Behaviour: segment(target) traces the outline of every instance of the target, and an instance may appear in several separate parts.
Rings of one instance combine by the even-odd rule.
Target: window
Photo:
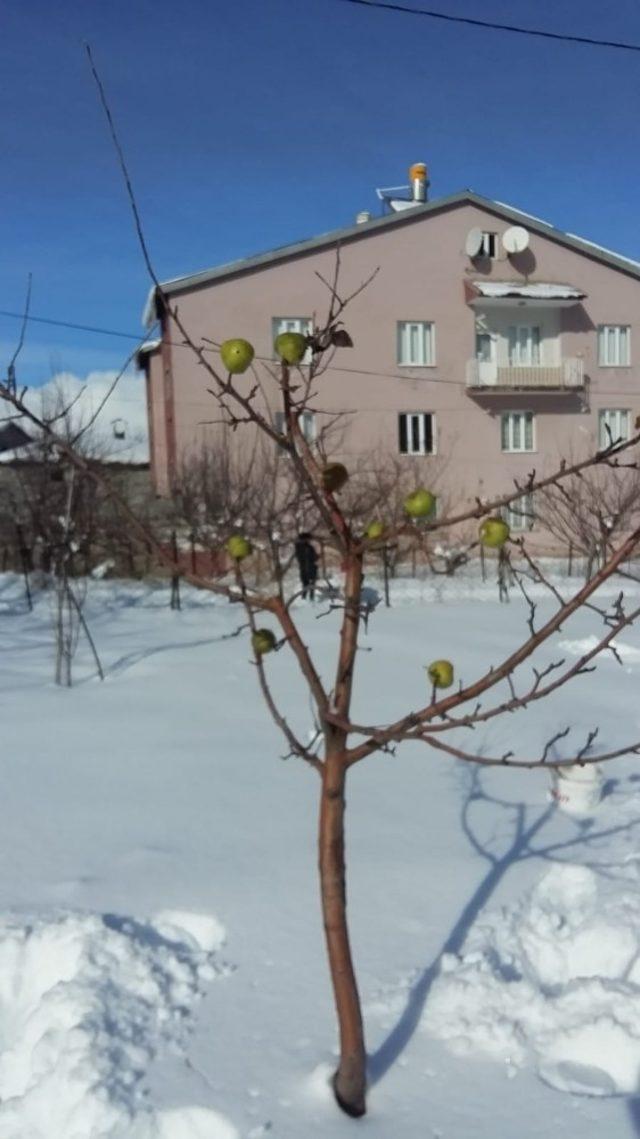
[[[431,413],[412,413],[400,413],[398,417],[399,443],[399,450],[401,454],[418,455],[435,454],[435,416]]]
[[[497,233],[486,231],[482,233],[482,239],[478,256],[492,259],[496,259],[497,247]]]
[[[272,342],[281,332],[298,332],[306,335],[312,331],[313,322],[311,318],[305,317],[274,317],[272,320]],[[311,363],[312,357],[311,349],[309,349],[302,360],[302,364],[307,365]]]
[[[598,423],[598,445],[601,450],[617,442],[626,441],[630,438],[631,424],[631,412],[627,409],[604,409],[599,412]]]
[[[524,412],[511,412],[501,415],[501,446],[503,452],[530,452],[535,449],[534,438],[534,416],[531,411]]]
[[[600,366],[614,366],[621,367],[630,365],[630,325],[599,325],[598,330],[598,357]]]
[[[510,367],[529,366],[538,366],[541,361],[540,347],[541,339],[539,326],[521,325],[509,326],[508,333],[508,343],[509,363]]]
[[[299,425],[304,438],[309,443],[315,442],[316,437],[316,426],[315,413],[308,411],[303,411],[299,418]],[[274,425],[277,431],[281,434],[285,434],[286,429],[285,414],[281,411],[276,411],[274,417]]]
[[[476,360],[483,362],[491,362],[493,358],[493,348],[494,340],[493,336],[489,333],[481,331],[476,331]]]
[[[432,322],[418,322],[404,321],[397,324],[397,361],[399,365],[424,367],[435,365],[435,330]]]
[[[534,507],[534,497],[532,493],[527,493],[514,500],[501,510],[502,516],[509,526],[512,532],[525,531],[532,529],[535,520]]]

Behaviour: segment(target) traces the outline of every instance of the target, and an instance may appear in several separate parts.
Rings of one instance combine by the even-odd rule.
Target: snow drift
[[[460,956],[446,955],[427,1004],[422,1025],[458,1055],[486,1055],[520,1068],[533,1059],[542,1078],[559,1090],[595,1095],[634,1094],[640,1086],[640,913],[636,891],[620,887],[606,898],[595,872],[585,867],[561,864],[552,868],[522,902],[477,922]]]
[[[163,1113],[152,1112],[147,1101],[146,1073],[156,1052],[166,1047],[180,1048],[186,1033],[188,1013],[205,984],[223,971],[206,947],[199,946],[193,933],[209,923],[195,918],[182,937],[176,914],[171,925],[164,918],[161,933],[153,925],[115,916],[67,912],[29,917],[5,916],[0,921],[0,1139],[98,1139],[102,1137],[146,1139],[185,1139],[205,1134],[213,1139],[233,1139],[234,1129],[213,1113],[194,1108]]]

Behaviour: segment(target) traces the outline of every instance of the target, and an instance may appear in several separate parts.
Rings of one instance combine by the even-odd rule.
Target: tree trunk
[[[327,754],[323,771],[323,781],[319,825],[319,867],[323,917],[329,964],[338,1020],[340,1040],[340,1062],[332,1080],[335,1097],[341,1109],[354,1118],[364,1115],[366,1110],[366,1056],[360,1000],[352,961],[346,915],[344,824],[346,771],[342,753]]]

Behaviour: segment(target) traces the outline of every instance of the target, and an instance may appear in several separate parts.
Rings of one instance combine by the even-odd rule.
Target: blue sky
[[[5,0],[0,17],[2,179],[0,187],[0,310],[20,310],[29,271],[33,272],[33,314],[136,333],[148,286],[119,173],[81,45],[91,43],[125,147],[155,265],[161,277],[179,275],[349,224],[359,209],[376,207],[374,188],[403,182],[409,162],[427,161],[434,198],[468,186],[640,260],[638,115],[640,110],[640,54],[531,39],[353,6],[336,0],[116,0]],[[637,1],[549,0],[429,0],[429,5],[456,14],[640,43],[640,6]],[[24,382],[43,383],[57,370],[85,372],[118,366],[129,351],[127,340],[33,324],[20,363]],[[4,367],[13,350],[19,322],[0,315],[0,364]]]

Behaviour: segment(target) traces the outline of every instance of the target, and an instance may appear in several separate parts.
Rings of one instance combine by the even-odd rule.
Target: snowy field
[[[317,775],[298,760],[281,761],[283,745],[261,702],[245,636],[230,637],[242,619],[236,609],[208,596],[184,592],[182,612],[170,612],[166,587],[91,582],[87,611],[107,677],[100,684],[85,646],[79,648],[71,691],[53,686],[51,602],[40,594],[33,614],[25,612],[19,578],[0,576],[1,835],[0,888],[0,1139],[345,1139],[360,1131],[375,1139],[545,1139],[556,1133],[587,1139],[640,1136],[640,757],[616,760],[605,769],[604,799],[591,818],[573,819],[551,805],[547,772],[476,771],[415,745],[354,767],[348,797],[349,900],[370,1054],[369,1115],[351,1122],[337,1110],[325,1084],[334,1060],[335,1024],[323,948],[315,865]],[[522,601],[498,605],[495,583],[438,579],[437,584],[404,582],[393,586],[393,608],[375,612],[361,653],[354,716],[383,721],[425,702],[424,664],[441,656],[454,660],[459,677],[469,682],[516,644],[526,626]],[[620,636],[621,665],[611,655],[548,702],[463,737],[478,750],[538,754],[546,739],[570,723],[578,743],[597,725],[602,751],[640,738],[640,629]],[[312,725],[309,703],[285,651],[268,659],[273,684],[295,727],[306,735]],[[321,607],[299,606],[295,613],[326,677],[331,673],[336,614],[317,620]],[[600,630],[593,616],[579,615],[544,650],[542,662],[579,655]],[[555,758],[572,754],[564,739]]]

